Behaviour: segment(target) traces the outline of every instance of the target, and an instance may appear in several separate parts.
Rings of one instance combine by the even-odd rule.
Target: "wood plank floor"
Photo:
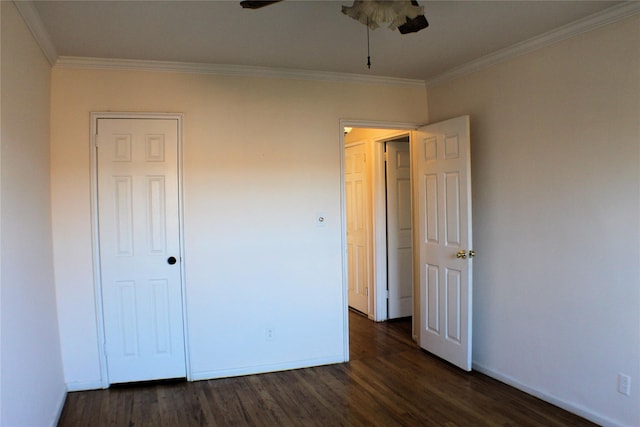
[[[410,338],[410,320],[375,323],[355,313],[350,313],[350,347],[351,359],[349,363],[275,373],[188,383],[184,382],[115,388],[104,390],[69,393],[58,426],[274,426],[561,426],[595,426],[587,421],[476,372],[466,373],[418,349]]]

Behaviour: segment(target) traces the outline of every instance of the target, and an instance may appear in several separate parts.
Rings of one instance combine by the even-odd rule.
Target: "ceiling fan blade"
[[[410,33],[417,32],[428,27],[429,23],[424,15],[419,15],[412,19],[407,18],[407,22],[404,24],[398,27],[398,29],[401,34],[406,34]]]
[[[258,9],[272,4],[277,3],[284,0],[244,0],[239,3],[243,7],[241,8],[254,9]]]
[[[429,23],[424,15],[419,15],[412,19],[406,17],[406,23],[398,27],[399,32],[402,34],[406,34],[410,33],[417,32],[428,27]],[[419,6],[417,0],[411,0],[411,4],[414,6]]]

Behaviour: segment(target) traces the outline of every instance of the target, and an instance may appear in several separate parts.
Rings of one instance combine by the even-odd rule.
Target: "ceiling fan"
[[[375,29],[382,24],[387,24],[388,28],[393,30],[397,29],[401,34],[405,34],[417,32],[428,27],[429,23],[424,15],[423,7],[418,5],[417,0],[355,0],[352,6],[342,6],[342,13],[360,22],[371,29]],[[244,0],[239,3],[243,8],[252,9],[257,9],[284,1],[282,0]]]

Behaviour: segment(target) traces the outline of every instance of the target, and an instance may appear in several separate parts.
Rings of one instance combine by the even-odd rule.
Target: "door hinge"
[[[384,162],[388,162],[388,153],[386,150],[384,153]]]
[[[385,290],[385,298],[388,299],[389,299],[389,290],[387,290],[389,289]]]
[[[369,294],[369,288],[367,287],[365,287],[365,294],[368,298]]]

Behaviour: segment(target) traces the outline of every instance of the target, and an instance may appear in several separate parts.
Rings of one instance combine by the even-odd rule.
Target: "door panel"
[[[345,148],[345,181],[347,225],[348,289],[348,296],[349,306],[366,314],[369,313],[368,289],[369,289],[371,263],[370,259],[369,237],[371,222],[366,163],[366,144],[360,144]]]
[[[412,262],[412,255],[411,190],[410,147],[408,142],[388,141],[386,145],[387,160],[386,167],[387,221],[387,281],[389,293],[388,304],[388,317],[391,319],[411,316],[413,311]]]
[[[183,328],[181,263],[170,265],[167,261],[170,256],[180,258],[178,174],[178,125],[175,119],[99,119],[97,143],[99,246],[106,354],[109,382],[114,383],[182,377],[186,377]]]
[[[472,250],[469,118],[465,116],[421,128],[415,133],[414,144],[414,197],[418,229],[416,236],[416,261],[420,295],[420,347],[466,370],[471,370],[472,328],[472,258],[468,251]],[[464,251],[464,258],[455,256],[460,251]]]

